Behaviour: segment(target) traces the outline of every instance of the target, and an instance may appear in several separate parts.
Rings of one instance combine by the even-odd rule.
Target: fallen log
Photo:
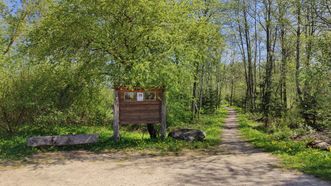
[[[99,137],[99,135],[97,134],[79,134],[77,135],[68,135],[48,136],[37,136],[28,138],[27,143],[27,145],[32,147],[47,146],[61,146],[70,145],[89,144],[95,143],[98,141]]]

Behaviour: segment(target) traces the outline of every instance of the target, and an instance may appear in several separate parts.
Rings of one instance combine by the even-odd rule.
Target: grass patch
[[[239,119],[241,134],[257,147],[261,148],[267,151],[277,155],[282,161],[284,167],[297,169],[303,172],[314,175],[327,180],[331,180],[331,152],[323,151],[315,149],[306,148],[306,141],[294,141],[289,138],[279,138],[280,132],[272,134],[268,134],[263,131],[260,126],[261,124],[248,120],[246,115],[242,114],[239,114]],[[288,131],[284,131],[284,133],[288,133]]]
[[[205,131],[207,136],[205,141],[201,142],[190,142],[180,141],[169,138],[164,140],[158,139],[150,139],[145,126],[131,127],[121,127],[120,130],[121,138],[120,142],[116,143],[110,138],[112,135],[112,129],[111,125],[107,126],[86,126],[72,125],[66,126],[60,125],[41,127],[26,126],[22,128],[14,135],[8,136],[4,135],[0,135],[0,160],[6,161],[9,160],[20,160],[33,154],[40,152],[71,151],[69,150],[86,150],[94,152],[101,152],[107,150],[119,150],[152,151],[161,153],[174,152],[178,152],[185,149],[203,149],[210,148],[220,143],[221,127],[227,114],[226,109],[221,109],[213,114],[203,115],[196,121],[192,123],[179,123],[173,126],[169,126],[168,131],[181,127],[199,129]],[[77,134],[87,134],[89,133],[96,133],[100,135],[100,139],[98,143],[89,145],[82,145],[58,147],[34,148],[26,146],[26,141],[28,137],[42,135],[54,135]]]

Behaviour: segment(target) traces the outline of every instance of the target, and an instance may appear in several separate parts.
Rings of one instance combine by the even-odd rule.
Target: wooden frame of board
[[[126,124],[154,124],[161,123],[161,137],[165,139],[166,133],[166,112],[165,97],[165,93],[164,89],[144,89],[138,88],[130,89],[123,87],[119,87],[114,90],[114,108],[113,112],[114,114],[114,121],[113,125],[114,133],[114,140],[118,141],[120,136],[119,133],[119,125]]]

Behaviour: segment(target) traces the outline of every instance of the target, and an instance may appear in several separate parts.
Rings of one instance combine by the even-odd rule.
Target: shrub
[[[54,66],[47,64],[37,65],[28,68],[24,67],[18,72],[7,70],[2,76],[0,83],[0,127],[3,132],[12,133],[24,124],[35,125],[33,124],[43,125],[61,123],[67,124],[70,123],[103,123],[108,122],[111,118],[111,90],[94,78],[93,82],[88,73],[82,73],[82,67],[75,65],[60,65]]]

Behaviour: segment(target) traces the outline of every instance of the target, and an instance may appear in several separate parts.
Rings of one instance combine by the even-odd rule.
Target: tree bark
[[[265,127],[268,127],[269,121],[271,99],[272,87],[272,75],[273,65],[272,42],[271,29],[272,31],[271,22],[271,9],[272,1],[270,0],[266,0],[264,1],[265,11],[265,20],[266,26],[265,24],[266,39],[267,59],[266,65],[266,69],[264,86],[263,107],[263,112],[265,120]]]
[[[301,35],[301,4],[300,0],[298,0],[296,1],[297,15],[297,22],[296,39],[296,60],[295,58],[296,63],[295,80],[297,97],[300,102],[302,102],[302,92],[300,86],[299,78],[300,72],[300,53]]]
[[[281,30],[280,32],[281,52],[281,71],[280,90],[280,97],[282,102],[283,110],[284,111],[286,112],[287,108],[287,89],[286,84],[287,66],[287,62],[288,54],[286,44],[286,31],[284,19],[286,9],[285,11],[285,9],[284,4],[279,4],[279,18]]]
[[[166,101],[166,93],[164,89],[162,95],[161,113],[161,126],[160,130],[161,134],[161,138],[164,139],[166,138],[167,130],[167,118]]]
[[[252,51],[250,39],[250,30],[247,18],[247,5],[244,0],[243,3],[243,9],[244,27],[245,39],[246,47],[248,71],[247,78],[247,86],[246,84],[247,92],[247,97],[246,99],[248,104],[247,105],[249,111],[252,111],[253,109],[253,97],[254,93],[253,86],[254,82],[253,75],[252,56]]]
[[[247,110],[247,106],[248,90],[247,85],[249,84],[247,70],[246,57],[243,38],[242,31],[243,33],[241,24],[238,20],[238,27],[240,28],[238,28],[240,40],[240,48],[242,56],[243,63],[245,76],[246,87],[245,100],[245,110]]]
[[[192,93],[192,99],[191,108],[192,116],[192,120],[194,119],[197,112],[197,99],[198,101],[197,94],[197,87],[198,89],[197,85],[198,79],[199,68],[199,64],[196,64],[196,70],[194,76],[193,88]]]
[[[120,135],[119,134],[119,94],[117,90],[114,90],[114,103],[113,112],[114,116],[113,127],[113,137],[115,142],[118,142],[119,140]]]

